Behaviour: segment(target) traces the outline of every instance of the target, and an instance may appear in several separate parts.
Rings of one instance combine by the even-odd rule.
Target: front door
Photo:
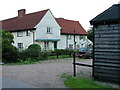
[[[54,50],[57,49],[57,41],[55,41],[54,44]]]

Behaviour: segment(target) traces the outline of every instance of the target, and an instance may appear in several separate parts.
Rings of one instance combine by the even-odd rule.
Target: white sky
[[[1,4],[0,7],[0,20],[2,20],[14,17],[18,15],[17,10],[22,9],[26,9],[26,13],[30,13],[38,11],[44,10],[49,8],[52,12],[54,16],[54,17],[58,18],[61,17],[67,19],[79,21],[83,27],[84,27],[86,31],[87,30],[89,29],[90,25],[89,21],[97,15],[99,14],[114,4],[117,4],[120,0],[1,0],[0,3]]]

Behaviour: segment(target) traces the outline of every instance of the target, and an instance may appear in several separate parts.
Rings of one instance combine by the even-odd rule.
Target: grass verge
[[[104,85],[100,84],[93,80],[92,78],[88,77],[75,77],[64,75],[60,78],[65,78],[64,83],[65,86],[69,88],[75,88],[73,89],[78,88],[102,88],[102,90],[111,89],[111,90],[115,89],[115,90],[117,89],[115,88],[110,87],[112,86]],[[118,89],[116,90],[120,90],[120,89]]]

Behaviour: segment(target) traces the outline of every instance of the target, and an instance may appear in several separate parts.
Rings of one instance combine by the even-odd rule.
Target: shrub
[[[36,44],[32,44],[27,48],[30,49],[36,49],[41,51],[41,49],[40,45]]]
[[[58,49],[54,51],[57,55],[70,55],[74,53],[74,50],[68,49]]]
[[[16,62],[18,57],[18,52],[17,48],[12,45],[5,45],[2,49],[2,61],[5,63],[9,63]]]
[[[39,55],[38,60],[47,60],[50,54],[50,52],[48,51],[43,51],[40,53],[40,57]]]
[[[30,58],[26,58],[23,62],[23,60],[19,58],[17,60],[18,63],[26,64],[30,64],[34,62],[35,60]]]
[[[20,58],[25,61],[27,58],[36,59],[37,59],[38,56],[39,58],[40,52],[40,51],[36,49],[26,49],[26,50],[19,52],[19,58]]]
[[[10,32],[7,32],[3,30],[0,30],[0,39],[1,41],[0,42],[2,42],[2,61],[5,63],[9,63],[16,62],[18,56],[18,52],[17,48],[12,45],[14,37],[13,36]]]

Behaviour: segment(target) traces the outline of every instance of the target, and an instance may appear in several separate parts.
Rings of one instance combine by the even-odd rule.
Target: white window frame
[[[23,37],[23,32],[17,32],[17,37]]]
[[[47,27],[47,34],[52,34],[52,27]]]
[[[67,38],[67,39],[71,39],[72,37],[72,35],[68,35]]]
[[[30,36],[30,31],[28,29],[26,32],[26,36]]]
[[[69,44],[69,49],[73,49],[73,44]]]
[[[23,50],[23,43],[17,43],[17,46],[20,51]]]
[[[45,50],[49,49],[49,41],[44,41],[44,46]]]

